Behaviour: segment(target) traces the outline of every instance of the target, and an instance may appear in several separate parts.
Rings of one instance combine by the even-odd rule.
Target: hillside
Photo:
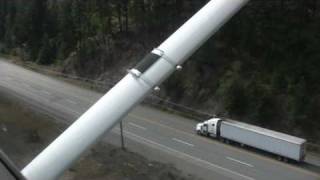
[[[249,5],[245,8],[200,49],[185,66],[183,71],[177,73],[162,85],[161,96],[172,101],[221,115],[238,119],[304,137],[312,141],[319,141],[320,117],[320,50],[320,23],[319,4],[317,0],[252,0]],[[194,13],[208,1],[202,0],[148,0],[144,1],[132,0],[115,1],[111,0],[93,0],[89,1],[69,0],[32,0],[28,1],[18,0],[0,0],[0,53],[19,55],[24,61],[34,61],[40,64],[60,67],[61,71],[79,76],[102,80],[112,77],[116,79],[125,73],[126,69],[132,67],[149,51],[158,45]]]
[[[69,169],[68,169],[60,179],[63,180],[118,180],[135,180],[139,179],[150,180],[200,180],[200,178],[182,172],[171,164],[165,164],[149,160],[136,153],[127,150],[123,150],[119,147],[105,142],[100,142],[95,145],[77,162]],[[5,152],[20,170],[24,167],[51,142],[67,128],[66,124],[60,122],[40,112],[36,112],[31,108],[26,108],[26,105],[18,99],[9,97],[6,93],[1,91],[0,98],[0,122],[1,132],[0,136],[1,150]],[[8,179],[1,177],[2,180],[8,180]]]

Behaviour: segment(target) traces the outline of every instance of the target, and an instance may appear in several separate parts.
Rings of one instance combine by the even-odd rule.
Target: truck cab
[[[196,126],[196,130],[197,134],[202,135],[214,137],[217,137],[218,135],[219,129],[218,127],[220,123],[218,123],[222,120],[219,118],[213,118],[211,119],[210,119],[201,123],[198,123]]]

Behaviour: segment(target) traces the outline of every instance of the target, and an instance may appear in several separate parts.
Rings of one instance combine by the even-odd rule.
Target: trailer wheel
[[[230,144],[230,141],[227,139],[225,139],[225,143],[228,144]]]

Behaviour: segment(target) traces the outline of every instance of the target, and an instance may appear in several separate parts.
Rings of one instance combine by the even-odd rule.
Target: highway
[[[125,137],[126,145],[129,150],[140,154],[152,160],[173,164],[184,172],[196,175],[204,179],[229,180],[229,179],[258,180],[320,180],[320,175],[316,172],[308,170],[302,165],[297,165],[287,164],[261,154],[225,144],[220,142],[196,135],[194,131],[194,127],[197,122],[186,118],[160,111],[151,107],[143,106],[138,106],[124,119]],[[75,120],[103,95],[102,94],[69,84],[63,81],[59,80],[31,71],[10,63],[0,58],[0,93],[5,93],[11,96],[17,97],[34,108],[54,117],[57,120],[67,124],[71,124]],[[112,144],[119,145],[119,129],[117,125],[111,132],[102,140]],[[320,161],[314,157],[306,157],[319,164],[311,165],[315,169],[320,168]]]

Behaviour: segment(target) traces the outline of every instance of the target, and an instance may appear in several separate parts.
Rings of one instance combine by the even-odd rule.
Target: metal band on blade
[[[143,59],[134,69],[138,70],[141,73],[143,73],[153,65],[161,56],[160,56],[156,54],[150,53],[143,58]]]

